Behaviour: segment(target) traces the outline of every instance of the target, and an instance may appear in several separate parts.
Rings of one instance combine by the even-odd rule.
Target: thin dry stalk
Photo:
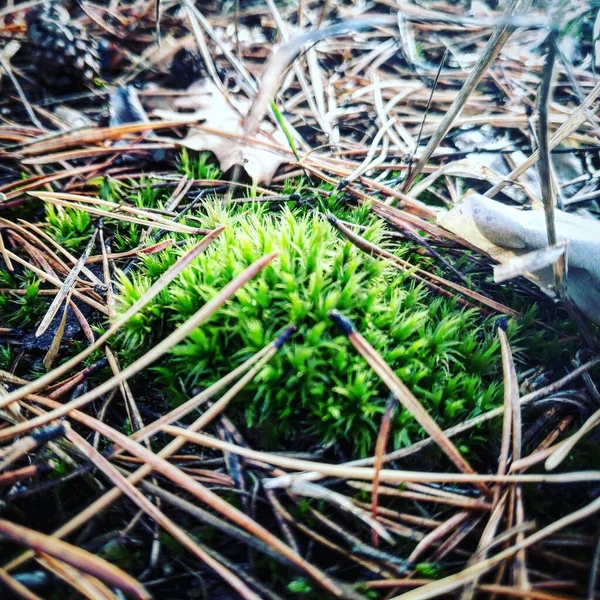
[[[4,569],[0,568],[0,582],[8,591],[13,593],[16,598],[20,598],[24,600],[42,600],[41,597],[31,591],[8,573]]]
[[[118,600],[117,596],[105,585],[101,581],[94,577],[78,570],[63,562],[41,552],[37,561],[58,578],[64,581],[84,598],[88,600]]]
[[[192,124],[196,120],[182,118],[181,120],[165,121],[156,121],[145,123],[130,123],[113,127],[101,128],[96,127],[86,130],[65,134],[61,131],[59,135],[45,141],[35,142],[22,148],[20,153],[25,156],[36,156],[55,151],[62,151],[68,148],[89,144],[102,143],[108,140],[118,140],[124,135],[188,125]],[[98,169],[101,165],[86,167],[87,171]],[[74,175],[74,170],[70,170],[69,174]],[[112,166],[108,162],[105,166]]]
[[[576,444],[588,433],[600,423],[600,409],[599,409],[589,417],[579,430],[561,443],[559,447],[555,447],[553,452],[547,459],[545,463],[545,468],[548,470],[554,470],[573,450]]]
[[[410,554],[407,560],[410,563],[414,564],[423,554],[428,549],[433,545],[437,543],[445,536],[449,534],[464,523],[470,516],[470,512],[462,511],[457,513],[448,519],[442,524],[424,537]]]
[[[589,93],[584,102],[577,107],[558,129],[548,142],[548,149],[552,150],[566,139],[584,123],[586,119],[586,113],[594,104],[600,93],[600,83],[597,83]],[[539,160],[540,155],[537,149],[521,164],[517,167],[499,183],[494,186],[484,194],[487,197],[493,197],[500,191],[515,181],[532,166]],[[595,106],[594,112],[598,109]]]
[[[38,476],[51,469],[55,468],[55,464],[50,460],[48,463],[35,465],[31,465],[18,469],[0,474],[0,488],[10,486],[21,481]]]
[[[0,472],[4,470],[21,457],[34,451],[39,445],[43,445],[49,441],[64,436],[64,428],[61,424],[37,430],[34,434],[18,439],[9,446],[0,450]]]
[[[66,324],[69,306],[72,293],[70,289],[67,294],[62,316],[57,329],[50,346],[43,360],[43,364],[46,369],[50,369],[59,351]]]
[[[503,360],[503,369],[505,373],[505,386],[509,386],[505,397],[510,403],[512,414],[512,460],[520,460],[522,451],[522,429],[521,408],[519,400],[518,380],[509,343],[504,331],[499,329],[498,333],[500,338]],[[514,563],[515,579],[519,588],[526,592],[531,588],[527,571],[525,549],[520,549],[515,556]],[[525,517],[524,512],[522,487],[514,486],[515,516],[515,525],[518,529],[523,525]],[[516,536],[516,542],[521,543],[524,539],[524,534],[521,530]]]
[[[453,122],[462,110],[467,100],[474,90],[481,78],[496,58],[515,29],[514,25],[505,24],[496,28],[489,40],[483,53],[478,60],[451,106],[444,116],[442,121],[419,157],[418,162],[404,184],[404,190],[408,190],[416,177],[421,171],[450,128]],[[525,13],[531,4],[531,0],[511,0],[504,11],[506,16],[512,15],[518,10]]]
[[[366,523],[376,535],[383,537],[385,541],[393,545],[394,540],[377,520],[372,518],[364,511],[356,506],[349,498],[342,494],[330,490],[322,486],[308,482],[300,482],[290,488],[291,493],[308,497],[322,499],[351,514]]]
[[[36,274],[43,280],[48,282],[60,289],[64,283],[59,279],[51,275],[15,254],[11,251],[7,251],[12,260],[22,265]],[[73,291],[73,295],[93,308],[102,314],[107,314],[107,310],[103,305],[89,297],[85,294],[75,289]]]
[[[88,257],[95,243],[98,230],[96,229],[90,239],[81,257],[68,274],[39,325],[35,333],[36,338],[41,336],[49,326],[52,320],[58,311],[63,301],[68,295]]]

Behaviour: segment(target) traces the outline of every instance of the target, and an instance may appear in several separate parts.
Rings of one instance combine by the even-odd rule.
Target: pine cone
[[[69,23],[70,15],[57,1],[43,3],[29,12],[26,18],[28,39],[31,45],[31,54],[38,78],[50,87],[60,89],[91,86],[100,73],[100,61],[97,42],[89,38],[81,28]]]

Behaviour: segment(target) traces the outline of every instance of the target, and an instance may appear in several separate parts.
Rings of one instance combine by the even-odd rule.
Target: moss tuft
[[[216,315],[179,345],[155,369],[171,396],[183,400],[182,390],[208,386],[272,340],[282,328],[293,322],[300,329],[292,341],[270,362],[227,412],[247,428],[261,427],[261,439],[266,447],[278,447],[293,438],[310,442],[347,442],[356,455],[371,452],[388,392],[326,316],[334,308],[351,317],[357,327],[444,426],[464,418],[468,413],[487,409],[497,400],[499,390],[490,377],[498,368],[498,348],[490,323],[481,324],[477,312],[458,308],[453,300],[432,297],[405,275],[382,262],[366,256],[336,233],[324,218],[287,207],[278,213],[269,213],[257,204],[243,210],[208,207],[202,226],[229,225],[224,234],[165,291],[121,330],[119,342],[122,355],[132,360],[199,309],[208,299],[258,257],[274,250],[281,252],[277,260],[246,286]],[[125,311],[186,249],[177,248],[144,258],[139,273],[120,278],[119,310]],[[419,430],[410,415],[402,411],[397,415],[393,442],[396,447],[410,443]],[[360,234],[378,244],[385,245],[382,225],[373,222]]]
[[[82,250],[86,246],[92,231],[91,219],[89,213],[83,211],[60,207],[56,207],[50,204],[45,204],[46,213],[47,233],[59,244],[66,249],[73,251]]]

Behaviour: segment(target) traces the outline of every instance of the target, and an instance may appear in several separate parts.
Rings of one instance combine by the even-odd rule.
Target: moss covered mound
[[[444,427],[465,417],[468,413],[488,409],[498,397],[498,387],[491,378],[498,370],[497,346],[490,323],[482,322],[479,313],[458,308],[454,301],[430,295],[403,273],[383,262],[367,256],[338,235],[324,217],[286,208],[278,213],[268,213],[257,204],[243,210],[209,208],[202,226],[228,225],[226,232],[150,305],[124,327],[119,337],[120,351],[133,359],[195,312],[222,287],[258,257],[277,249],[281,255],[215,316],[174,349],[155,369],[173,401],[182,401],[182,388],[206,387],[270,342],[285,325],[296,324],[299,333],[264,369],[227,412],[245,428],[260,427],[265,446],[276,447],[293,438],[323,442],[349,442],[358,456],[371,452],[388,391],[329,320],[326,313],[335,308],[352,318],[358,328]],[[138,273],[120,279],[119,309],[125,311],[186,249],[182,247],[144,258]],[[397,447],[408,443],[420,431],[410,415],[401,410],[396,417],[393,443]],[[382,244],[383,230],[377,223],[360,232],[371,241]]]

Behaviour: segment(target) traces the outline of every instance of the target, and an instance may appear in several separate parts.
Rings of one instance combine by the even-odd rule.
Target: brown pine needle
[[[155,283],[118,319],[112,325],[96,342],[77,355],[45,375],[10,393],[7,398],[13,401],[26,397],[28,394],[35,393],[65,374],[99,348],[127,322],[134,316],[166,287],[170,283],[221,234],[225,227],[221,226],[205,236],[202,241],[194,246],[171,267],[161,275]]]
[[[247,586],[241,579],[217,561],[188,535],[184,530],[179,527],[151,502],[136,488],[105,458],[79,435],[68,426],[67,436],[85,456],[95,464],[127,496],[141,509],[158,523],[175,539],[189,551],[205,563],[244,598],[251,600],[258,600],[261,598],[251,590]]]
[[[213,437],[172,426],[166,426],[161,429],[172,436],[178,436],[199,445],[234,453],[256,461],[292,470],[318,472],[324,475],[346,479],[354,479],[372,481],[375,476],[375,469],[366,467],[350,467],[292,458],[253,450],[217,439]],[[596,470],[566,473],[558,475],[526,475],[504,475],[465,473],[445,473],[382,469],[379,473],[381,482],[400,484],[408,482],[433,483],[528,483],[565,483],[573,481],[600,481],[600,471]],[[267,480],[264,485],[269,488],[273,488]]]
[[[376,475],[373,481],[371,493],[371,514],[373,519],[377,520],[378,497],[379,473],[383,464],[383,458],[389,437],[393,418],[397,405],[397,401],[394,396],[390,396],[387,401],[385,411],[381,423],[376,443],[374,459],[374,466]],[[377,549],[379,543],[377,533],[374,529],[372,534],[373,544]]]
[[[119,488],[115,487],[104,494],[85,509],[52,534],[57,537],[62,537],[71,533],[88,522],[92,518],[105,509],[120,496],[121,492]],[[199,430],[206,426],[214,418],[251,378],[255,374],[248,374],[243,377],[217,402],[188,427],[189,432]],[[268,351],[274,347],[278,349],[284,344],[292,331],[287,330],[280,336],[257,354],[209,389],[214,393],[248,369],[250,365],[255,363],[255,369],[260,365],[256,356],[265,357]],[[168,458],[182,448],[186,441],[184,438],[176,438],[164,447],[157,455],[162,458]],[[145,464],[128,477],[129,483],[136,484],[142,480],[154,470],[144,461],[141,461]],[[15,568],[30,558],[30,554],[26,553],[7,564],[7,569]],[[144,429],[144,435],[148,433],[153,424]],[[142,440],[141,431],[133,435]]]
[[[43,360],[43,364],[46,369],[50,369],[58,353],[63,336],[66,323],[69,306],[71,295],[71,291],[69,291],[67,296],[63,313],[59,325],[49,348]]]
[[[13,593],[16,598],[20,598],[23,600],[42,600],[41,597],[31,591],[8,573],[4,569],[0,568],[0,582],[8,591]]]
[[[14,426],[0,430],[0,439],[7,439],[45,424],[68,414],[71,410],[82,407],[106,393],[154,362],[174,346],[185,338],[201,324],[208,319],[243,286],[276,257],[278,253],[272,253],[257,260],[224,287],[189,319],[145,354],[119,373],[85,394],[50,412]],[[0,408],[10,404],[10,394],[0,400]]]
[[[475,474],[475,472],[453,444],[418,400],[395,374],[376,351],[354,328],[351,322],[336,311],[332,311],[329,316],[343,332],[355,348],[390,390],[405,409],[409,411],[415,419],[431,437],[438,446],[462,473]],[[488,487],[477,481],[477,488],[485,494],[490,494]]]
[[[135,579],[117,567],[98,557],[84,550],[62,541],[0,518],[0,535],[18,544],[57,558],[66,563],[73,566],[82,571],[90,574],[124,591],[131,597],[140,600],[148,600],[152,597]]]

